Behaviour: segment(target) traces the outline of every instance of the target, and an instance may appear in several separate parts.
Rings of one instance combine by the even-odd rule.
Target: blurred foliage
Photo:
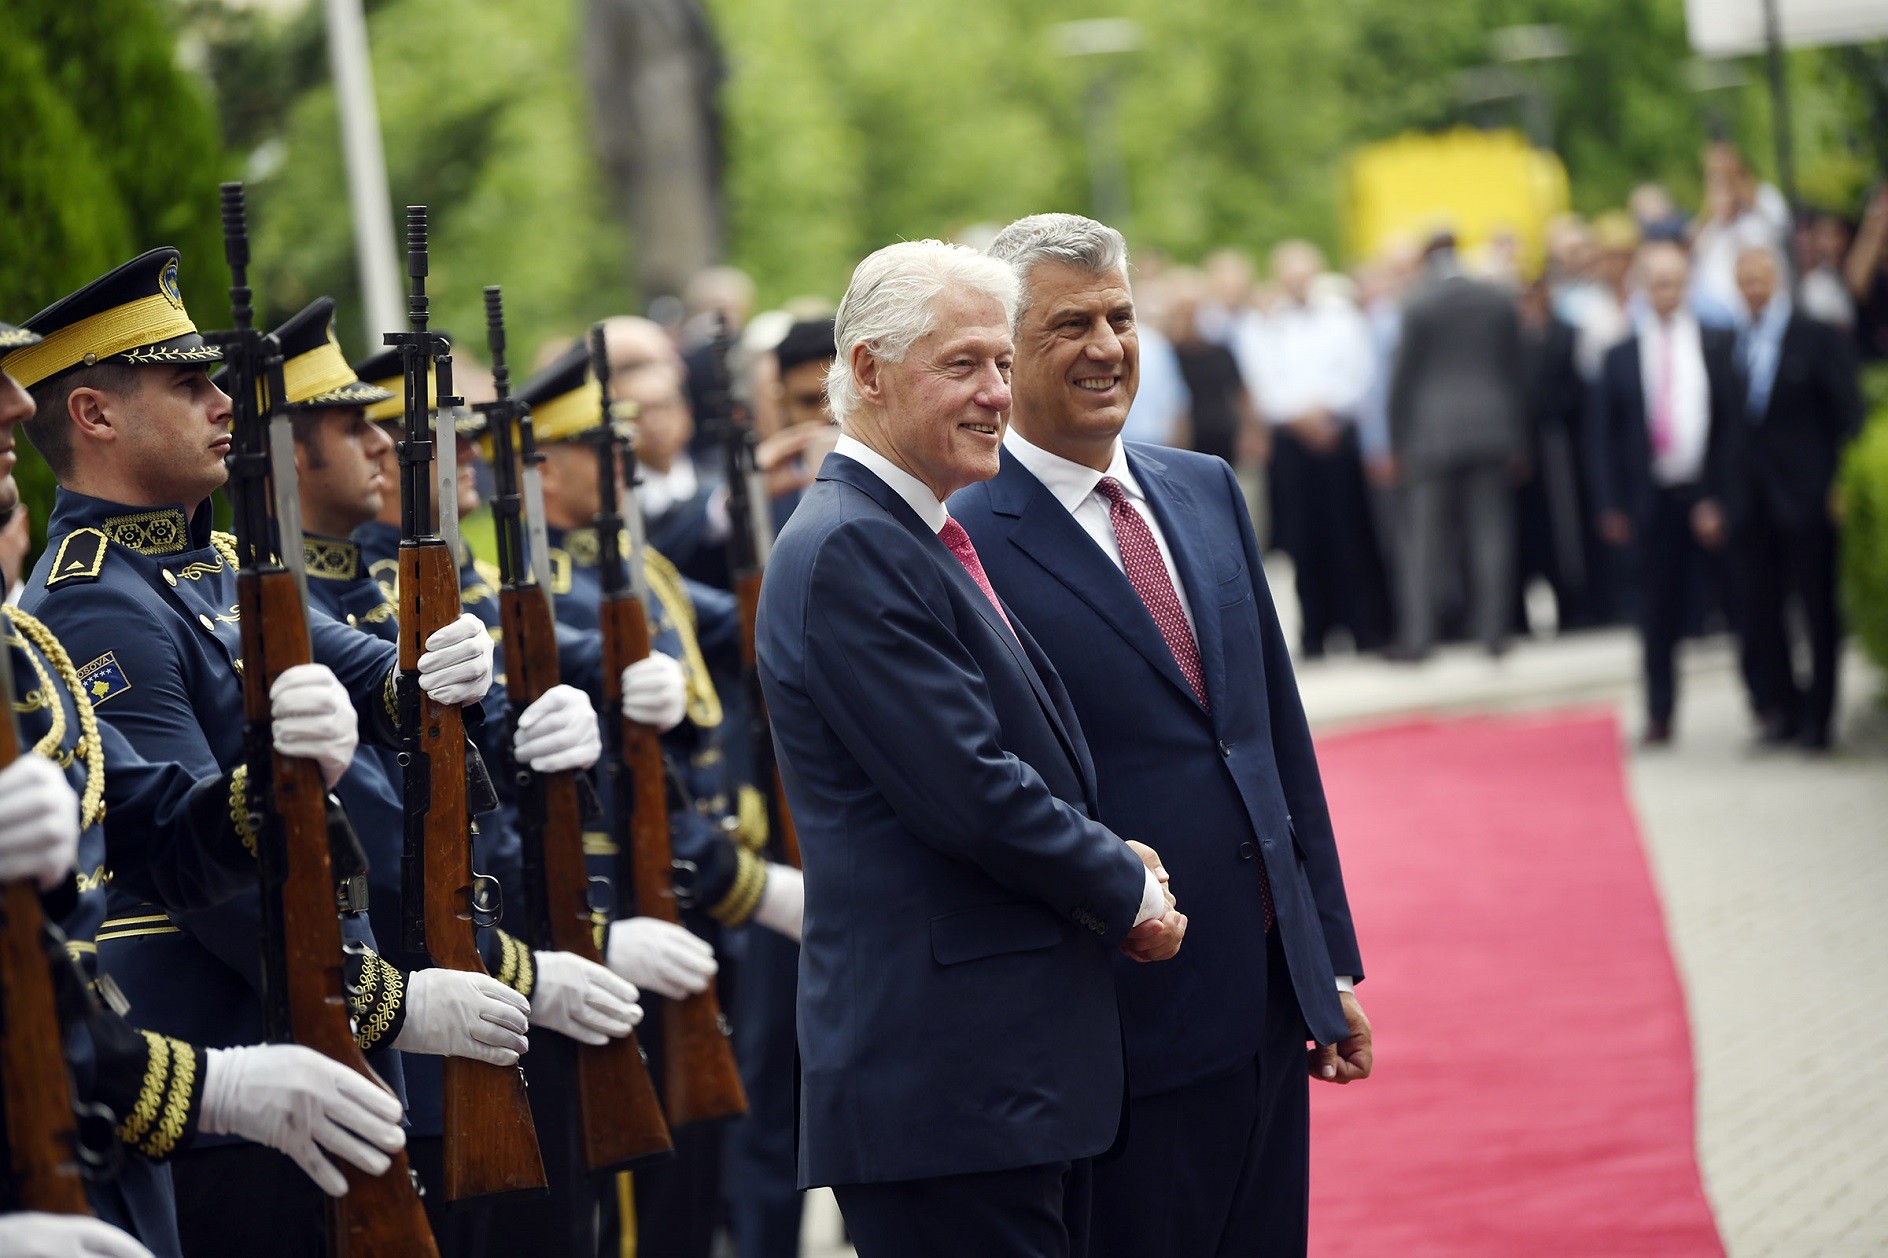
[[[1876,365],[1865,374],[1864,385],[1871,402],[1871,418],[1861,437],[1848,448],[1840,481],[1844,508],[1841,555],[1845,614],[1865,650],[1883,668],[1888,670],[1888,365]]]
[[[222,324],[225,303],[216,204],[226,157],[203,84],[180,67],[162,0],[7,0],[0,14],[0,209],[0,319],[17,323],[143,250],[170,243],[184,250],[180,284],[202,327]],[[50,473],[25,441],[20,443],[16,476],[33,518],[34,549],[42,543],[53,490]]]
[[[1113,84],[1136,245],[1191,259],[1222,243],[1260,249],[1288,234],[1338,244],[1339,165],[1350,147],[1414,128],[1521,123],[1520,101],[1464,105],[1460,74],[1492,61],[1491,31],[1527,22],[1559,25],[1573,51],[1564,59],[1505,67],[1546,99],[1579,210],[1617,206],[1639,180],[1664,180],[1684,204],[1696,202],[1701,141],[1723,130],[1768,167],[1768,98],[1754,61],[1742,86],[1693,92],[1681,0],[1119,0],[1107,12],[1138,22],[1144,46],[1116,57],[1060,57],[1054,28],[1097,13],[1077,0],[961,0],[946,9],[916,0],[704,0],[724,41],[729,257],[755,275],[766,303],[809,292],[834,298],[860,255],[894,239],[946,234],[1045,208],[1090,209],[1083,104],[1096,74]],[[445,327],[476,327],[478,285],[501,281],[521,348],[641,303],[628,282],[631,249],[597,174],[578,55],[580,0],[378,0],[367,7],[394,205],[424,200],[433,206],[435,307]],[[360,327],[337,127],[317,4],[286,17],[206,0],[170,0],[205,50],[229,144],[250,155],[262,302],[279,317],[323,291],[342,301],[344,342],[359,350],[374,330]],[[1874,62],[1848,51],[1792,55],[1799,162],[1820,199],[1846,194],[1875,157],[1863,152]]]

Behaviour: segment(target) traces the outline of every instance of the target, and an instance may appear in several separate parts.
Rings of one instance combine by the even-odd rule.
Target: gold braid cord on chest
[[[81,829],[88,829],[103,818],[104,770],[102,748],[94,712],[65,649],[45,625],[19,608],[8,606],[5,617],[31,647],[24,652],[39,678],[49,711],[50,728],[34,747],[36,753],[63,764],[61,749],[66,731],[64,705],[56,700],[60,687],[72,698],[81,734],[73,753],[84,758],[85,782],[81,802]],[[50,674],[41,657],[52,665]]]

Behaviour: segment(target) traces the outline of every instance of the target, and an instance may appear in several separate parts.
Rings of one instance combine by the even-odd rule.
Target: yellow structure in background
[[[1344,203],[1346,248],[1353,259],[1368,259],[1398,244],[1418,244],[1441,227],[1454,230],[1464,256],[1474,257],[1499,235],[1512,234],[1518,243],[1521,268],[1525,274],[1537,274],[1544,257],[1544,240],[1547,223],[1570,208],[1566,169],[1554,154],[1533,148],[1519,132],[1460,129],[1438,134],[1411,133],[1356,150],[1347,161]]]

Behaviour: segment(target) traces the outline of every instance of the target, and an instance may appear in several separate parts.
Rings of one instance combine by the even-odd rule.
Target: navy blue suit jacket
[[[1100,820],[1115,832],[1157,848],[1190,926],[1180,955],[1162,966],[1144,966],[1121,957],[1115,971],[1127,1033],[1130,1086],[1137,1097],[1184,1086],[1251,1062],[1259,1047],[1267,996],[1267,966],[1257,859],[1271,879],[1281,941],[1307,1028],[1322,1043],[1346,1034],[1334,976],[1363,974],[1313,746],[1242,494],[1223,460],[1182,451],[1129,443],[1126,456],[1170,548],[1195,622],[1210,714],[1198,703],[1152,618],[1125,576],[1039,480],[1005,450],[999,476],[954,495],[949,510],[970,533],[993,585],[1040,643],[1063,678],[1093,753],[1100,789]]]
[[[1144,893],[1145,868],[1118,837],[1092,820],[1097,801],[1093,770],[1065,690],[1026,632],[1018,639],[943,544],[895,492],[859,462],[834,454],[779,537],[765,575],[759,610],[759,664],[778,754],[804,857],[806,900],[799,994],[800,1186],[902,1180],[1023,1167],[1095,1155],[1108,1149],[1119,1129],[1124,1093],[1121,1033],[1109,959],[1132,925]]]

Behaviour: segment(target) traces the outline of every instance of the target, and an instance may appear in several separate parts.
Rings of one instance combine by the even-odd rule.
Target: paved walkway
[[[1678,740],[1669,750],[1629,750],[1631,784],[1688,995],[1699,1073],[1699,1151],[1706,1184],[1732,1258],[1843,1258],[1888,1255],[1888,976],[1888,713],[1874,702],[1883,680],[1855,655],[1847,664],[1840,750],[1828,758],[1755,751],[1730,649],[1720,642],[1693,645],[1685,654]],[[1630,739],[1641,726],[1637,641],[1628,631],[1611,631],[1544,643],[1524,642],[1499,662],[1470,650],[1446,650],[1419,668],[1344,657],[1302,666],[1300,686],[1318,734],[1415,714],[1532,709],[1579,704],[1611,705]],[[807,1258],[843,1258],[837,1215],[827,1194],[809,1199]],[[1275,573],[1283,616],[1291,618],[1288,575]]]

